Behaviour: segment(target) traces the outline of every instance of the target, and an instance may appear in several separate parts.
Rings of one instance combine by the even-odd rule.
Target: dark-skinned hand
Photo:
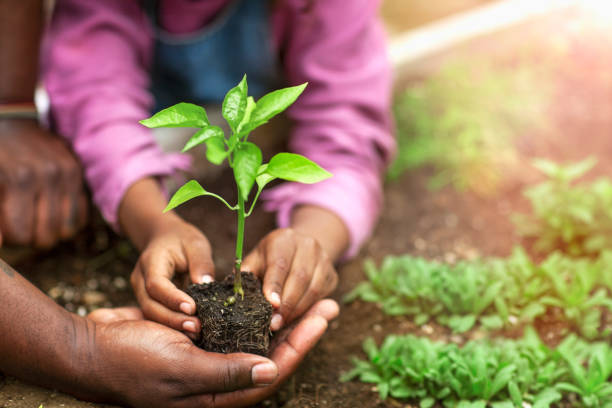
[[[89,319],[96,322],[96,335],[97,353],[94,357],[100,364],[98,375],[110,384],[109,395],[122,396],[117,402],[137,407],[197,407],[202,408],[245,407],[256,403],[272,395],[285,380],[294,372],[309,350],[313,348],[326,329],[329,321],[338,315],[338,306],[334,301],[327,299],[315,303],[301,319],[277,334],[269,360],[255,355],[240,353],[226,355],[206,352],[198,348],[184,335],[179,332],[152,322],[142,321],[142,313],[137,308],[101,309],[90,314]],[[104,367],[116,367],[112,373]]]
[[[70,238],[85,224],[87,217],[87,203],[79,164],[73,155],[60,138],[40,127],[36,120],[29,119],[0,119],[0,245],[7,244],[28,245],[40,248],[49,248],[60,240]]]

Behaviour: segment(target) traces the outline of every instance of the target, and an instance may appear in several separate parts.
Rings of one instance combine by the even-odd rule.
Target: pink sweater
[[[346,256],[354,255],[372,230],[381,207],[382,195],[381,176],[395,148],[390,119],[390,71],[386,55],[383,31],[377,19],[378,0],[336,0],[314,1],[309,9],[304,10],[307,0],[281,0],[276,3],[271,20],[277,48],[282,51],[285,74],[290,86],[308,81],[310,85],[287,114],[296,122],[289,141],[290,149],[314,160],[334,174],[331,179],[315,185],[286,183],[268,191],[265,197],[267,209],[277,211],[279,227],[288,227],[292,208],[301,204],[312,204],[332,210],[344,221],[350,233],[351,243]],[[156,144],[149,130],[137,123],[151,114],[152,98],[147,90],[153,42],[151,25],[137,0],[58,0],[54,17],[45,39],[42,57],[43,80],[51,101],[51,112],[57,131],[68,139],[82,163],[96,203],[107,221],[116,227],[119,203],[129,186],[143,177],[168,175],[189,165],[188,157],[178,154],[164,154]],[[184,33],[199,29],[213,18],[229,0],[162,0],[160,22],[169,32]]]

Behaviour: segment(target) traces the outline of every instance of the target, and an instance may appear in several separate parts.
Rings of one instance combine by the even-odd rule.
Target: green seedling
[[[245,219],[252,214],[255,205],[264,187],[272,181],[278,179],[311,184],[327,179],[332,175],[312,161],[300,155],[291,153],[279,153],[272,157],[268,163],[262,163],[262,153],[259,147],[248,141],[249,134],[255,129],[264,124],[293,104],[305,88],[307,84],[277,90],[267,94],[256,101],[248,95],[248,88],[246,74],[237,86],[228,91],[222,105],[222,114],[232,131],[226,136],[220,127],[210,124],[205,109],[191,103],[180,103],[167,108],[140,122],[149,128],[170,127],[193,127],[198,129],[185,145],[183,152],[202,144],[206,144],[206,158],[215,165],[220,165],[226,160],[232,169],[237,189],[237,203],[233,206],[217,194],[207,191],[195,180],[189,181],[175,193],[164,211],[169,211],[198,196],[209,196],[218,199],[229,209],[237,212],[237,227],[234,272],[235,276],[234,293],[244,296],[240,275],[243,253]],[[252,188],[257,185],[257,192],[251,197]],[[250,199],[250,207],[246,206]]]
[[[596,259],[569,257],[560,253],[553,253],[539,265],[533,262],[522,248],[516,247],[509,258],[497,258],[463,261],[450,265],[411,256],[387,257],[379,268],[370,261],[365,262],[364,267],[368,280],[361,283],[344,298],[348,302],[357,298],[380,304],[384,312],[390,315],[403,315],[412,317],[418,326],[432,320],[459,333],[469,330],[478,324],[487,329],[495,330],[514,325],[531,323],[546,312],[549,307],[559,307],[567,323],[588,340],[608,336],[610,330],[600,328],[602,312],[606,310],[612,314],[612,300],[608,297],[612,290],[612,252],[606,250]]]
[[[562,399],[561,391],[555,387],[563,381],[570,381],[567,365],[558,353],[543,344],[532,329],[528,329],[523,339],[516,341],[503,339],[470,341],[462,347],[452,344],[447,344],[413,336],[388,336],[379,348],[371,338],[364,341],[363,346],[368,360],[353,359],[354,368],[341,377],[342,382],[356,378],[365,383],[375,383],[382,399],[392,398],[416,400],[422,408],[428,408],[439,402],[448,407],[483,408],[489,406],[495,408],[509,408],[529,405],[539,408],[548,407]]]
[[[389,398],[417,400],[422,408],[428,408],[439,402],[446,407],[484,408],[509,408],[530,406],[534,408],[543,408],[555,406],[563,400],[563,406],[595,408],[612,407],[612,348],[605,342],[589,343],[573,335],[566,338],[555,350],[544,345],[533,329],[528,327],[523,338],[518,340],[502,339],[469,341],[462,347],[413,336],[388,336],[379,348],[372,339],[364,340],[363,347],[368,360],[353,359],[354,368],[341,377],[342,382],[356,378],[365,383],[375,383],[382,399]],[[570,403],[569,394],[576,394],[581,400],[576,403]]]
[[[586,344],[574,336],[568,336],[558,349],[569,369],[569,379],[556,385],[557,390],[574,393],[580,397],[584,407],[591,408],[612,407],[612,384],[610,380],[612,373],[612,349],[605,343]]]
[[[612,300],[609,299],[603,278],[605,265],[600,260],[594,261],[587,259],[574,259],[563,256],[559,253],[555,253],[546,259],[541,265],[542,269],[552,284],[552,291],[550,295],[544,296],[541,300],[543,304],[558,307],[562,310],[567,320],[573,324],[583,336],[589,339],[593,339],[610,333],[600,333],[601,313],[603,307],[612,312]]]
[[[478,323],[489,329],[499,329],[509,324],[511,320],[530,322],[546,309],[538,300],[547,289],[543,276],[521,248],[516,248],[509,259],[492,259],[464,261],[451,265],[409,256],[386,257],[379,269],[369,260],[364,265],[368,280],[358,286],[343,299],[348,302],[358,298],[366,301],[379,303],[387,314],[413,316],[416,324],[420,325],[432,320],[450,328],[455,332],[465,332]]]
[[[535,251],[546,252],[561,249],[573,256],[597,254],[603,250],[612,247],[612,182],[607,178],[600,178],[590,183],[577,183],[577,180],[589,172],[596,164],[595,158],[589,158],[580,162],[564,165],[542,159],[534,160],[533,165],[546,176],[546,180],[525,190],[524,194],[530,202],[533,210],[532,214],[517,214],[514,218],[518,231],[523,236],[535,239]]]
[[[539,126],[549,95],[547,81],[542,79],[533,64],[513,64],[509,67],[495,61],[479,58],[472,60],[453,60],[423,81],[409,85],[398,97],[394,104],[394,114],[397,125],[398,153],[389,170],[389,177],[394,180],[406,170],[427,165],[433,167],[434,174],[429,181],[430,188],[439,188],[449,184],[460,190],[469,190],[481,193],[492,193],[501,182],[508,167],[517,163],[517,153],[513,142],[519,134]]]

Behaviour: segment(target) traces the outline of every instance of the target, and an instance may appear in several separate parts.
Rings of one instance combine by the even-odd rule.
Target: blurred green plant
[[[539,124],[549,94],[548,87],[539,74],[535,64],[516,64],[510,66],[483,59],[457,60],[447,64],[439,71],[421,82],[410,85],[396,100],[394,110],[398,132],[398,154],[387,175],[393,180],[408,169],[432,164],[436,172],[430,180],[430,187],[437,188],[450,184],[461,190],[467,189],[481,193],[493,192],[500,181],[504,168],[516,162],[516,153],[513,145],[514,137]]]
[[[608,178],[600,178],[590,183],[575,183],[578,179],[590,171],[597,163],[596,159],[589,158],[579,162],[563,165],[548,160],[538,159],[533,161],[533,165],[546,176],[546,180],[525,190],[524,194],[530,201],[533,213],[529,214],[517,214],[512,218],[520,234],[535,239],[534,250],[541,252],[549,252],[556,249],[561,249],[572,255],[596,254],[605,249],[612,249],[612,181]]]
[[[546,312],[548,307],[559,307],[569,325],[586,338],[591,339],[606,336],[608,332],[600,329],[602,310],[607,309],[612,312],[612,302],[608,295],[612,286],[612,252],[605,251],[599,259],[577,259],[554,253],[537,266],[521,247],[516,247],[509,257],[463,261],[450,265],[407,255],[396,257],[386,257],[379,268],[370,260],[366,261],[364,268],[368,280],[361,283],[345,297],[346,303],[357,299],[380,304],[384,312],[390,315],[404,315],[412,317],[417,326],[434,321],[459,333],[471,330],[477,323],[487,329],[495,330],[513,325],[530,323]]]
[[[342,382],[357,378],[363,382],[376,384],[381,400],[388,397],[417,400],[421,408],[429,408],[439,401],[446,407],[477,408],[509,408],[518,407],[547,408],[573,393],[580,397],[580,403],[569,406],[612,407],[612,385],[609,381],[612,373],[612,350],[606,342],[590,344],[573,336],[566,338],[555,351],[543,344],[533,329],[527,328],[524,338],[517,340],[502,339],[469,341],[462,347],[413,336],[388,336],[379,348],[371,337],[364,341],[363,346],[368,360],[353,359],[354,368],[341,377]]]

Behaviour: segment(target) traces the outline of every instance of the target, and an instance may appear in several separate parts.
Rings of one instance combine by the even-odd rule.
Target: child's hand
[[[278,330],[286,323],[290,322],[304,313],[316,302],[332,292],[336,287],[338,280],[338,276],[330,259],[317,240],[310,236],[300,233],[293,229],[288,228],[275,230],[268,234],[244,260],[242,270],[249,271],[263,277],[263,293],[277,312],[272,316],[271,330]]]
[[[196,310],[195,303],[192,298],[173,284],[172,279],[176,273],[188,272],[191,281],[195,283],[205,282],[214,280],[214,265],[212,260],[210,244],[205,236],[196,228],[183,220],[173,212],[163,213],[166,203],[166,199],[157,181],[151,178],[144,178],[134,183],[125,194],[119,209],[119,217],[121,228],[142,253],[131,277],[131,282],[138,301],[146,318],[156,321],[172,328],[190,333],[199,333],[200,323],[194,315]]]
[[[171,282],[176,273],[188,272],[191,282],[195,283],[210,282],[214,280],[214,265],[212,259],[210,244],[207,239],[198,229],[175,216],[164,223],[163,227],[156,231],[142,253],[131,277],[131,282],[143,313],[146,318],[163,324],[174,329],[191,333],[199,333],[200,327],[199,320],[194,316],[196,309],[194,300],[184,292],[180,290]]]

